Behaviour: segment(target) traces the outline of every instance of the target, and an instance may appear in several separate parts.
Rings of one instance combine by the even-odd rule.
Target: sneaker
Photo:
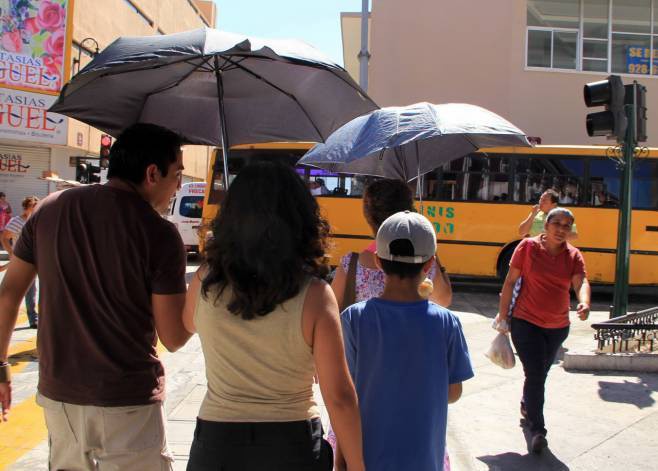
[[[547,447],[548,443],[545,435],[541,433],[536,433],[538,434],[533,435],[531,442],[531,449],[533,453],[541,453],[543,449]]]
[[[30,323],[29,325],[30,329],[37,329],[38,327],[37,323]]]

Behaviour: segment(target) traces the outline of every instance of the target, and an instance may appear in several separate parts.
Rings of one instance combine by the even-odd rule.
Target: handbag
[[[359,254],[355,252],[351,252],[346,278],[346,282],[343,300],[340,307],[340,311],[343,312],[348,307],[354,303],[356,299],[356,273]]]

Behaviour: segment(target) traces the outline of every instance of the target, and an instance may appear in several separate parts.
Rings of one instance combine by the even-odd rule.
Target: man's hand
[[[0,416],[0,423],[8,421],[8,417],[11,406],[11,382],[2,382],[0,385],[0,409],[1,407]]]
[[[588,319],[590,308],[589,304],[585,303],[579,303],[576,310],[579,317],[583,321]]]
[[[540,209],[540,208],[539,204],[534,204],[532,208],[532,214],[535,216],[539,213]]]

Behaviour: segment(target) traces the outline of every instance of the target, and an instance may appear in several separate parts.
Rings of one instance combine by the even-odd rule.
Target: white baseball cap
[[[386,260],[407,263],[424,263],[435,255],[437,247],[436,238],[436,234],[432,225],[427,218],[417,213],[413,212],[407,210],[393,214],[382,223],[376,235],[376,241],[377,249],[376,253],[379,258]],[[391,243],[397,240],[408,240],[413,248],[413,255],[401,255],[391,254],[390,247]]]

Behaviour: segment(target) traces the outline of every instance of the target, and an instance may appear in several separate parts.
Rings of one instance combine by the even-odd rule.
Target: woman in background
[[[586,275],[584,260],[579,250],[568,243],[572,233],[575,219],[571,211],[565,208],[557,207],[547,213],[543,234],[523,239],[515,249],[500,297],[499,313],[496,319],[499,330],[506,332],[504,318],[499,314],[509,312],[514,287],[519,277],[524,278],[513,308],[511,323],[511,338],[523,366],[525,378],[521,403],[521,414],[531,433],[531,451],[538,453],[548,446],[543,410],[547,375],[559,349],[569,332],[570,288],[575,291],[578,301],[576,310],[580,320],[586,320],[589,316],[591,291]]]

